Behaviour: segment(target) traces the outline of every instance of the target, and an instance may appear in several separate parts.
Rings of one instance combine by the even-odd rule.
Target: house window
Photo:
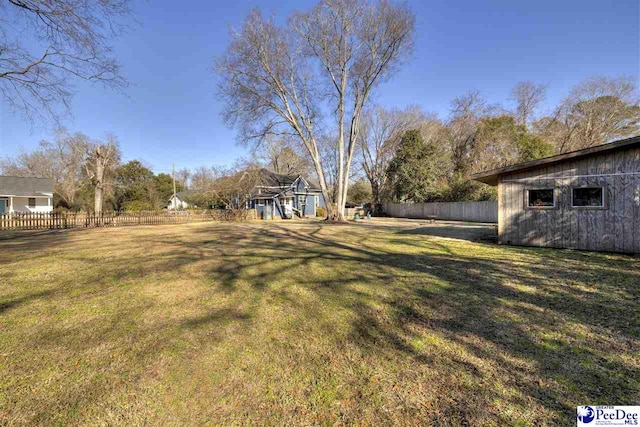
[[[527,195],[527,208],[551,208],[555,207],[555,193],[554,189],[530,189],[526,191]]]
[[[601,208],[605,207],[604,202],[604,192],[602,187],[581,187],[579,188],[572,188],[572,207],[594,207]]]
[[[31,208],[35,208],[36,206],[36,199],[34,198],[28,198],[28,207]]]

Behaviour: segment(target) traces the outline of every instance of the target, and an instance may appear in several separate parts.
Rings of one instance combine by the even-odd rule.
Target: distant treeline
[[[472,91],[452,100],[449,117],[443,120],[416,107],[397,110],[375,107],[366,112],[362,125],[360,144],[360,155],[364,180],[357,185],[361,188],[367,183],[371,191],[371,201],[377,205],[389,201],[410,202],[487,200],[495,198],[495,189],[469,180],[472,173],[602,144],[639,133],[640,111],[637,87],[632,78],[608,78],[600,77],[586,80],[573,88],[560,104],[543,114],[540,109],[546,94],[546,86],[527,82],[518,83],[512,90],[509,107],[489,104],[479,92]]]
[[[545,113],[540,112],[546,93],[546,86],[525,81],[513,87],[509,107],[489,104],[479,92],[472,91],[453,99],[448,118],[442,119],[413,105],[401,110],[374,106],[364,112],[354,159],[360,167],[353,170],[347,198],[349,204],[369,203],[378,207],[387,202],[471,201],[496,199],[495,189],[470,180],[469,175],[473,173],[601,144],[640,133],[640,111],[637,87],[632,78],[590,78],[575,86],[560,104]],[[122,164],[119,146],[114,136],[108,135],[105,141],[92,140],[81,132],[71,134],[61,129],[52,142],[44,141],[33,151],[21,153],[14,158],[0,160],[0,173],[7,175],[49,177],[55,181],[55,206],[60,209],[95,211],[103,209],[121,211],[158,210],[166,207],[173,191],[173,177],[166,173],[155,174],[141,159]],[[251,159],[240,159],[230,168],[203,166],[192,170],[181,168],[175,172],[176,191],[190,190],[184,196],[190,203],[203,207],[234,207],[252,191],[258,182],[257,170],[264,167],[282,175],[302,175],[313,181],[317,173],[297,139],[272,136],[266,139]],[[337,188],[335,136],[327,135],[319,142],[330,203],[335,203]]]

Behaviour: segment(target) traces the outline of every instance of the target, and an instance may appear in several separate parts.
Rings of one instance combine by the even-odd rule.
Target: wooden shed
[[[589,148],[472,175],[473,179],[491,185],[498,185],[498,225],[499,243],[503,244],[631,253],[640,253],[640,137],[634,137]]]

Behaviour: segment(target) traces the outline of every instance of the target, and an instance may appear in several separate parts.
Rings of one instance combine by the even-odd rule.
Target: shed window
[[[604,192],[602,187],[584,187],[580,188],[572,188],[572,207],[604,207]]]
[[[531,208],[550,208],[555,207],[555,196],[554,189],[528,189],[527,192],[527,206]]]
[[[34,198],[28,198],[28,207],[31,208],[35,208],[36,206],[36,199]]]

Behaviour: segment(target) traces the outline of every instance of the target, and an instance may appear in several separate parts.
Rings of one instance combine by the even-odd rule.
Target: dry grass
[[[239,224],[194,224],[94,230],[30,236],[0,242],[0,424],[51,425],[138,425],[245,424],[278,425],[388,424],[487,425],[573,424],[576,404],[636,404],[640,399],[640,259],[626,256],[498,246],[483,240],[486,229],[464,229],[406,221],[375,221],[363,224],[339,225],[312,221]],[[472,234],[477,242],[449,238]]]

